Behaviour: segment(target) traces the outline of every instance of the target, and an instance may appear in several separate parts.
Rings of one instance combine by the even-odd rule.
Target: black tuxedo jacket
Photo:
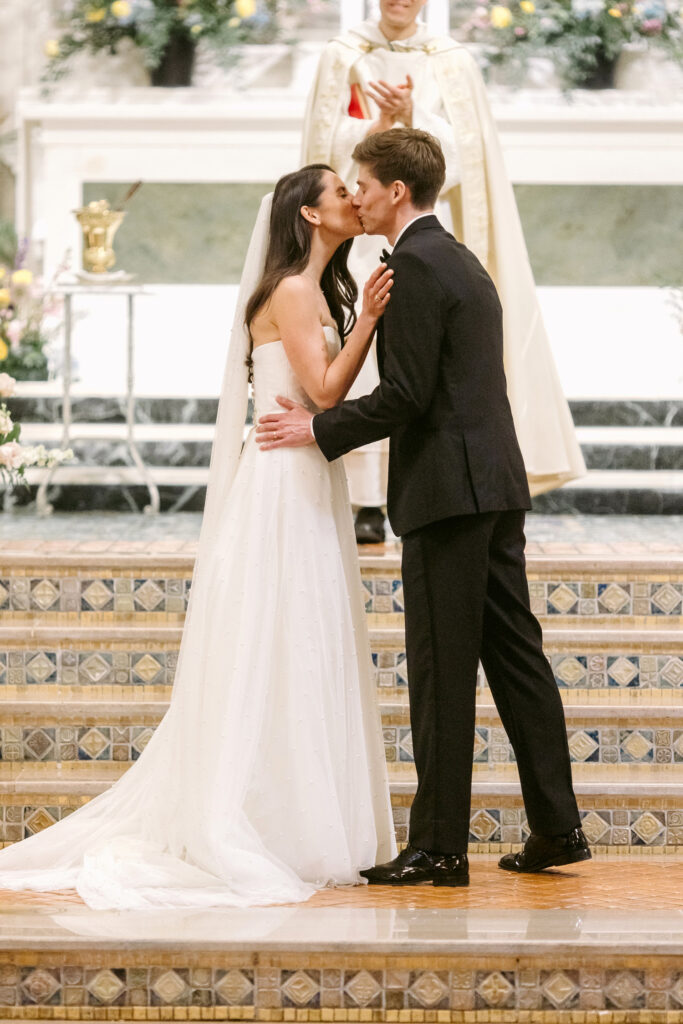
[[[398,241],[387,264],[395,271],[391,298],[378,328],[377,350],[380,384],[369,396],[347,402],[314,416],[313,429],[319,447],[329,462],[365,444],[390,436],[388,514],[393,531],[399,536],[441,519],[456,515],[530,508],[530,494],[507,395],[503,361],[502,309],[493,282],[474,255],[442,228],[436,216],[425,216],[410,224]]]

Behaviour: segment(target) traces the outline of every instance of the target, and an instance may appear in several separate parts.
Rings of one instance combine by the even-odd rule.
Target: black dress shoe
[[[561,866],[591,859],[591,854],[587,840],[581,828],[576,828],[567,834],[555,837],[545,837],[531,834],[521,852],[505,854],[499,861],[499,868],[520,873],[535,873],[554,866]]]
[[[360,871],[361,876],[367,879],[369,884],[382,885],[415,885],[425,883],[446,887],[467,886],[469,882],[469,875],[467,854],[443,854],[429,852],[417,849],[408,845],[393,861]]]
[[[361,544],[366,543],[382,543],[385,539],[385,519],[384,514],[381,508],[367,507],[359,508],[355,521],[355,531],[357,543]]]

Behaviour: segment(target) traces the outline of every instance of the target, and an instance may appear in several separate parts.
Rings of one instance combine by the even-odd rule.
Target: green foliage
[[[143,51],[145,63],[151,71],[158,67],[172,38],[179,37],[197,42],[202,39],[209,40],[221,57],[228,60],[235,47],[246,42],[264,42],[272,40],[276,35],[275,0],[237,0],[72,0],[61,16],[59,38],[46,43],[46,53],[49,59],[44,76],[45,80],[57,80],[66,73],[69,59],[77,52],[84,51],[94,54],[104,51],[114,53],[123,39],[130,39]]]
[[[530,56],[550,57],[566,87],[574,87],[589,84],[608,84],[609,74],[624,46],[636,42],[665,49],[676,61],[683,61],[683,27],[681,11],[665,5],[664,0],[551,0],[512,0],[507,4],[490,2],[479,5],[462,27],[464,37],[483,45],[485,58],[490,66],[508,65],[521,77]]]
[[[13,224],[9,221],[0,219],[0,264],[10,267],[14,265],[18,249],[18,238]]]

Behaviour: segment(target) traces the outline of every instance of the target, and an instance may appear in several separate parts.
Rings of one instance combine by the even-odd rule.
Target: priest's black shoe
[[[505,854],[499,861],[499,868],[520,873],[535,873],[551,867],[566,865],[591,859],[591,854],[587,840],[581,828],[576,828],[569,833],[555,837],[547,837],[531,834],[521,852]]]
[[[357,543],[382,543],[385,539],[385,520],[384,513],[381,508],[369,507],[363,507],[358,510],[355,521],[355,532]]]
[[[420,850],[408,845],[395,859],[388,863],[360,871],[361,876],[367,879],[369,884],[384,885],[415,885],[425,883],[446,887],[467,886],[469,882],[468,854],[442,854]]]

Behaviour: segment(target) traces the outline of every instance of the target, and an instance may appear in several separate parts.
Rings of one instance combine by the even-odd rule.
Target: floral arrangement
[[[462,27],[465,38],[482,44],[487,66],[509,64],[522,71],[531,55],[549,57],[555,65],[561,79],[567,87],[605,86],[611,84],[611,75],[616,59],[625,46],[639,41],[644,45],[657,45],[666,49],[675,60],[683,61],[683,10],[678,3],[672,8],[663,0],[513,0],[507,4],[493,3],[479,5]]]
[[[273,0],[266,0],[257,7],[256,0],[68,0],[57,23],[62,31],[59,37],[48,40],[44,46],[48,62],[44,78],[48,80],[60,79],[66,71],[69,58],[80,50],[94,54],[102,51],[115,52],[122,41],[130,40],[143,51],[145,63],[150,70],[158,69],[169,46],[175,38],[187,41],[209,40],[224,57],[236,46],[248,41],[257,42],[270,41],[274,33]]]
[[[46,449],[43,445],[33,446],[23,446],[19,440],[21,428],[19,424],[13,422],[11,415],[4,401],[0,405],[0,478],[6,486],[14,486],[23,482],[26,468],[32,466],[50,468],[56,464],[71,460],[73,456],[72,449]],[[0,376],[0,398],[8,398],[13,395],[16,382],[11,376],[4,372]]]
[[[18,242],[12,226],[3,221],[0,225],[0,372],[25,380],[46,379],[48,375],[48,365],[45,346],[57,329],[61,318],[61,301],[51,292],[51,287],[43,288],[40,278],[36,277],[26,264],[30,259],[29,241]],[[55,279],[66,267],[59,266]]]

